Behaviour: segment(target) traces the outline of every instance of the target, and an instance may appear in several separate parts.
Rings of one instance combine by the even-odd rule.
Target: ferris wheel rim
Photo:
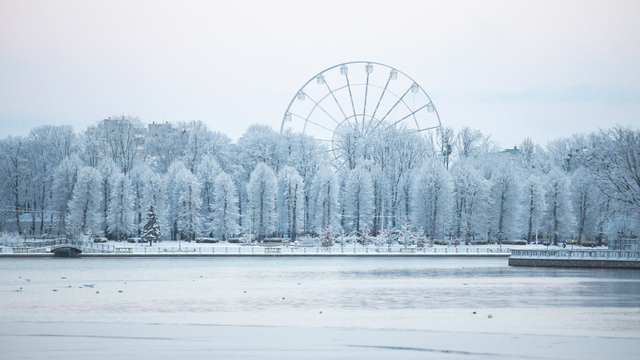
[[[297,94],[299,93],[311,83],[314,79],[328,71],[345,65],[358,64],[364,64],[379,65],[396,71],[404,76],[418,86],[418,87],[427,98],[432,105],[435,114],[439,124],[435,127],[442,127],[442,123],[438,109],[433,103],[433,101],[429,95],[421,85],[403,71],[389,65],[373,61],[355,60],[357,61],[349,61],[331,66],[319,72],[304,83],[298,90],[289,103],[285,112],[285,114],[289,112],[293,103],[296,99]],[[280,127],[280,134],[284,131],[285,120],[283,117]],[[327,96],[338,90],[337,88],[333,90],[330,90]],[[345,118],[347,117],[343,112]],[[345,85],[348,87],[351,85]]]
[[[439,112],[430,96],[421,85],[406,73],[394,67],[374,61],[350,61],[331,66],[317,73],[306,81],[297,91],[289,103],[282,119],[279,132],[284,134],[286,122],[291,122],[294,116],[303,121],[301,133],[306,135],[308,125],[317,127],[315,129],[328,136],[311,135],[315,140],[332,143],[330,151],[336,155],[335,143],[336,131],[346,123],[355,129],[359,126],[358,117],[362,116],[362,131],[367,134],[372,133],[382,125],[382,130],[393,127],[411,117],[416,127],[409,133],[414,134],[421,134],[425,131],[442,128],[442,123]],[[348,71],[342,72],[342,67],[356,64],[365,65],[366,81],[350,82]],[[369,83],[372,64],[390,70],[384,87],[380,86],[384,81],[379,80]],[[340,67],[340,75],[344,75],[345,83],[332,90],[324,75]],[[368,114],[367,103],[369,87],[377,88],[382,90],[372,114]],[[363,99],[364,107],[361,114],[356,111],[352,90],[365,85],[365,91]],[[300,112],[304,115],[299,115],[291,111],[296,99],[304,101],[307,97],[313,104],[312,108],[305,114],[306,110]],[[326,86],[327,93],[313,94],[318,96],[317,102],[305,89],[315,80]],[[397,74],[401,74],[403,78],[411,84],[402,95],[393,86],[389,88],[390,82],[399,78]],[[378,108],[386,110],[387,106],[380,107],[387,93],[397,100],[388,110],[385,115],[377,118]],[[407,95],[410,91],[415,94],[420,93],[426,97],[426,101],[421,99],[422,105],[416,109],[415,96],[413,106],[409,105]],[[337,99],[336,95],[346,89],[348,90],[351,108]],[[337,113],[325,102],[330,95],[341,112]],[[325,113],[332,121],[314,119],[314,113],[320,113],[318,109]],[[397,121],[395,117],[399,108],[406,109],[410,113]],[[423,111],[426,107],[428,113],[434,113],[435,117],[428,120]],[[384,122],[390,114],[392,124]],[[329,106],[330,113],[322,105]],[[352,110],[354,115],[347,115]],[[410,125],[407,129],[414,127]],[[415,87],[419,91],[414,91]]]

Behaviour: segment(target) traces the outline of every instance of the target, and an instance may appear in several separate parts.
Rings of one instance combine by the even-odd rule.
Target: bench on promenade
[[[281,248],[279,247],[265,247],[265,253],[279,253],[281,252]]]

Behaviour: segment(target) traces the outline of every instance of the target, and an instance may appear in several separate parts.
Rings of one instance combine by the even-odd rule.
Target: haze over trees
[[[440,239],[459,240],[465,243],[522,239],[532,242],[537,236],[556,242],[575,238],[598,242],[615,238],[637,237],[640,227],[640,130],[618,127],[556,140],[543,146],[527,139],[516,148],[503,150],[478,130],[464,128],[457,132],[449,128],[423,134],[413,133],[403,128],[380,128],[368,135],[343,126],[332,144],[323,144],[306,135],[286,131],[280,135],[267,125],[252,125],[236,143],[198,121],[145,125],[136,117],[117,117],[103,120],[76,135],[70,126],[44,126],[33,129],[28,137],[12,136],[0,140],[0,210],[2,230],[29,235],[52,233],[75,237],[96,235],[117,239],[142,236],[147,239],[194,239],[200,236],[226,239],[251,234],[257,238],[297,236],[304,233],[329,238],[338,234],[358,233],[370,241],[383,243],[384,237],[394,232],[409,243]]]

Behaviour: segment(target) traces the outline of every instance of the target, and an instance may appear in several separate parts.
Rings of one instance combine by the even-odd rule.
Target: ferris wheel
[[[331,151],[335,151],[337,138],[346,131],[354,131],[363,136],[391,127],[403,127],[411,131],[419,133],[440,128],[441,124],[438,113],[431,99],[421,86],[403,72],[383,64],[372,62],[356,61],[333,66],[315,75],[301,87],[293,98],[284,114],[280,130],[281,134],[287,127],[296,132],[301,132],[312,136],[316,139],[328,143]]]

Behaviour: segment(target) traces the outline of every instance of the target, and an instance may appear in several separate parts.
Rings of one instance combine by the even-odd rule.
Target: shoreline
[[[508,253],[270,253],[172,253],[84,253],[70,258],[152,258],[175,257],[430,257],[435,258],[446,257],[469,258],[507,258],[511,255]],[[0,254],[0,258],[54,258],[56,254],[50,253],[28,253],[24,254]]]

